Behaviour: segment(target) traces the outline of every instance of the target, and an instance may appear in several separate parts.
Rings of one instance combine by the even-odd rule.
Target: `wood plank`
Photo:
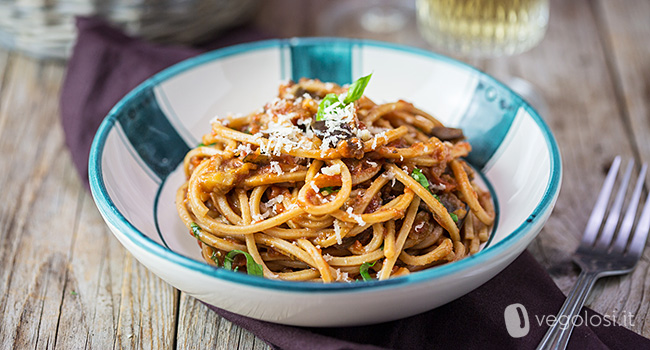
[[[650,13],[650,2],[642,0],[633,0],[620,3],[600,0],[595,7],[595,12],[601,24],[601,32],[605,46],[605,51],[612,69],[616,74],[616,95],[620,102],[622,111],[629,122],[630,134],[634,135],[640,157],[645,161],[650,160],[650,138],[647,137],[650,130],[650,65],[650,21],[648,17]]]
[[[6,74],[4,86],[0,100],[4,101],[0,114],[1,125],[0,150],[3,173],[0,178],[2,202],[14,204],[3,207],[0,217],[1,236],[0,245],[0,310],[3,319],[0,331],[0,346],[23,348],[27,346],[45,348],[55,345],[59,309],[62,298],[67,272],[67,261],[74,236],[70,225],[74,223],[78,208],[79,185],[65,180],[73,175],[72,170],[66,163],[61,129],[52,126],[57,125],[58,91],[63,71],[60,66],[48,65],[41,67],[36,62],[13,56],[10,65],[11,69]]]
[[[634,0],[615,4],[610,1],[599,1],[593,8],[599,23],[599,28],[610,70],[614,78],[615,94],[623,117],[626,122],[628,136],[633,139],[637,156],[642,162],[650,162],[650,89],[650,29],[650,21],[647,16],[650,12],[650,1]],[[650,241],[646,246],[643,258],[629,278],[613,278],[607,281],[599,299],[606,313],[616,315],[620,318],[627,312],[634,314],[635,324],[630,328],[650,338],[650,322],[646,322],[650,317]]]
[[[253,349],[260,350],[265,349],[271,349],[268,345],[246,330],[241,328],[222,318],[198,300],[181,292],[179,311],[177,347],[183,349]]]
[[[81,185],[63,142],[63,134],[58,121],[59,88],[63,77],[64,66],[52,63],[42,63],[24,57],[11,55],[0,99],[0,149],[0,194],[2,202],[12,204],[0,207],[0,309],[1,313],[0,348],[79,348],[83,346],[98,348],[128,347],[173,348],[178,292],[150,273],[123,249],[104,224],[89,195]]]
[[[529,81],[540,90],[548,104],[549,114],[544,117],[555,135],[561,149],[564,173],[561,193],[554,211],[547,224],[529,249],[547,269],[560,288],[567,294],[574,284],[578,271],[571,261],[571,256],[578,244],[608,167],[615,155],[619,154],[629,159],[635,156],[636,143],[630,139],[629,128],[624,121],[624,112],[616,100],[615,79],[608,68],[608,58],[605,54],[606,45],[598,34],[600,23],[594,15],[592,3],[585,1],[552,1],[550,23],[546,37],[539,46],[526,53],[513,57],[484,62],[484,69],[503,80],[512,75],[521,77]],[[647,288],[647,258],[639,266],[633,274],[618,278],[613,278],[597,283],[587,305],[606,315],[619,317],[626,313],[634,314],[634,321],[624,326],[650,337],[647,327],[640,326],[648,316],[647,309],[639,308],[645,298],[640,296]],[[630,300],[629,304],[620,301]]]
[[[173,348],[178,291],[155,276],[133,258],[121,245],[108,229],[95,207],[89,194],[84,193],[81,200],[83,204],[77,226],[78,233],[73,248],[70,265],[72,266],[63,300],[57,346],[64,349],[76,347],[85,343],[89,348],[147,348],[168,349]]]

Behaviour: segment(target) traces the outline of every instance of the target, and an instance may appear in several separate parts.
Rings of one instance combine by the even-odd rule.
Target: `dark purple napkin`
[[[534,349],[546,331],[548,318],[557,313],[565,298],[546,272],[528,252],[524,253],[500,274],[478,289],[448,304],[431,311],[401,320],[368,326],[337,328],[304,328],[279,325],[247,318],[210,306],[219,315],[250,331],[274,347],[280,349],[408,349],[450,348],[473,349]],[[82,180],[87,184],[87,163],[91,140],[102,119],[116,102],[139,83],[167,66],[207,50],[194,48],[159,46],[129,37],[96,18],[78,19],[79,37],[69,64],[61,98],[62,121],[67,143]],[[582,325],[575,328],[568,348],[577,349],[633,349],[650,348],[650,340],[619,326],[612,325],[611,320],[585,307],[581,313]],[[505,308],[518,302],[527,310],[530,330],[527,335],[517,338],[509,336],[504,317]],[[239,28],[214,41],[207,47],[212,48],[264,38],[260,32],[250,28]],[[629,323],[630,319],[617,319]],[[590,325],[584,325],[586,319]]]

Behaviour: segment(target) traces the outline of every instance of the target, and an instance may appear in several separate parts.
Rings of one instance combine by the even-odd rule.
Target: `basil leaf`
[[[371,263],[365,262],[360,266],[360,274],[364,281],[368,281],[372,280],[372,278],[369,273],[369,268],[375,265],[376,261],[375,261]]]
[[[337,102],[339,102],[338,96],[337,95],[333,93],[329,93],[320,101],[316,118],[317,121],[320,121],[324,119],[324,110],[332,105]]]
[[[449,213],[449,214],[454,222],[457,223],[458,221],[458,217],[457,215],[453,213]]]
[[[341,104],[343,107],[357,100],[363,96],[363,93],[372,75],[372,74],[367,75],[358,79],[349,87],[347,92]],[[323,98],[319,104],[318,111],[316,117],[316,121],[320,121],[325,119],[324,110],[337,102],[341,102],[339,99],[339,96],[333,93],[329,93]]]
[[[200,239],[200,235],[201,229],[196,223],[192,222],[190,225],[190,227],[194,236],[198,239]]]
[[[412,177],[417,181],[424,187],[428,189],[429,187],[429,182],[425,175],[424,175],[420,169],[416,168],[415,167],[412,173],[411,172],[411,177]]]
[[[355,101],[362,97],[364,91],[372,75],[373,74],[368,75],[360,78],[355,81],[349,88],[343,102],[346,105]]]
[[[232,264],[236,255],[241,254],[245,255],[247,262],[246,264],[248,275],[260,276],[261,278],[263,275],[263,270],[262,265],[256,263],[253,258],[249,253],[239,250],[232,250],[226,254],[224,261],[224,268],[232,271]]]

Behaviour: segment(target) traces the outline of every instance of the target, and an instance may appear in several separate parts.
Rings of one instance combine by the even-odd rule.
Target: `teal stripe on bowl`
[[[185,155],[190,149],[159,107],[152,88],[150,87],[141,90],[127,102],[116,116],[127,138],[141,159],[152,172],[163,181],[177,166],[183,159]]]
[[[484,167],[500,146],[512,124],[519,108],[523,105],[523,101],[501,84],[495,84],[493,79],[486,76],[481,75],[472,98],[465,113],[461,118],[459,124],[472,147],[472,150],[467,158],[469,162],[480,169]]]
[[[318,79],[325,82],[334,82],[340,85],[352,83],[352,42],[346,41],[326,41],[314,42],[304,41],[296,39],[288,41],[289,46],[291,50],[292,80],[297,81],[301,78],[305,78]]]

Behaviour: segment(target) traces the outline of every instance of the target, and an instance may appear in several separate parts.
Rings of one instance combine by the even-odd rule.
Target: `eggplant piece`
[[[453,128],[441,126],[437,126],[432,129],[430,134],[435,137],[442,141],[459,141],[465,138],[462,130],[457,128]]]
[[[321,139],[323,139],[328,136],[336,136],[337,140],[341,140],[348,139],[354,136],[349,126],[345,124],[340,125],[340,127],[335,130],[328,129],[324,120],[317,121],[313,120],[311,126],[313,131],[315,135]]]

